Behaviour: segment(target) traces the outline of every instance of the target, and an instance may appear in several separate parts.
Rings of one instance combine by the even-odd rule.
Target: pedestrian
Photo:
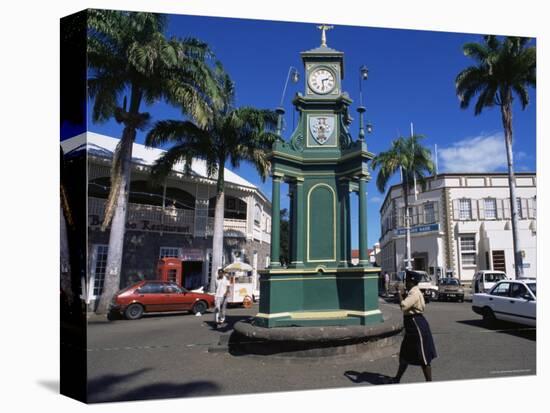
[[[215,302],[215,321],[217,326],[221,325],[225,321],[225,317],[226,309],[230,286],[229,280],[227,278],[223,269],[219,268],[218,271],[218,276],[216,281]]]
[[[399,357],[399,366],[397,374],[392,381],[395,383],[399,383],[405,371],[409,364],[421,366],[426,381],[432,381],[431,360],[437,357],[437,355],[433,339],[429,325],[423,314],[425,307],[425,302],[422,293],[418,287],[422,275],[414,271],[407,270],[405,287],[408,292],[406,298],[403,298],[402,290],[398,293],[400,305],[404,315],[404,325],[405,333],[403,341],[401,345]]]
[[[389,293],[390,276],[389,275],[387,271],[386,271],[384,275],[384,286],[385,296],[387,297]]]

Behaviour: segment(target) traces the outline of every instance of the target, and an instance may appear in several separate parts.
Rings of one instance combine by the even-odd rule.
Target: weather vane
[[[326,31],[334,28],[334,26],[323,24],[320,25],[316,27],[321,30],[322,34],[321,39],[321,46],[323,47],[327,47],[326,38]]]

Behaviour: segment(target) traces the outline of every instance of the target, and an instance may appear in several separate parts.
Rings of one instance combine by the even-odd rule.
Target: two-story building
[[[409,213],[411,217],[411,253],[414,268],[439,277],[450,274],[464,282],[470,281],[477,270],[488,269],[505,271],[509,277],[514,277],[514,260],[508,180],[507,173],[444,173],[428,178],[425,188],[417,187],[417,197],[412,187],[409,196]],[[405,268],[405,211],[401,184],[390,188],[380,209],[381,223],[381,264],[383,271],[396,272]],[[536,175],[532,173],[516,173],[519,238],[519,245],[523,255],[525,276],[536,277]]]
[[[141,279],[155,279],[159,257],[177,257],[183,261],[183,285],[193,289],[210,283],[216,178],[208,175],[205,162],[198,159],[193,160],[191,174],[184,173],[183,164],[178,164],[162,184],[153,184],[150,175],[151,167],[164,151],[133,144],[130,190],[121,274],[121,288]],[[226,168],[225,180],[224,247],[223,260],[225,264],[235,261],[245,261],[253,267],[253,280],[257,290],[257,269],[264,269],[269,263],[271,220],[271,204],[264,194],[253,184]],[[88,183],[88,270],[90,287],[86,300],[89,304],[98,297],[102,290],[108,250],[109,230],[101,231],[101,224],[110,187],[110,175],[113,153],[119,140],[111,137],[89,132],[62,142],[64,153],[72,156],[80,150],[87,159]]]

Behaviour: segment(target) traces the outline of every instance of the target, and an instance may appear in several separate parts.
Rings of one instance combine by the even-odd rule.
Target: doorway
[[[427,268],[428,254],[426,253],[415,253],[417,254],[413,254],[413,270],[422,271],[426,271],[427,273]]]
[[[197,289],[203,285],[202,281],[203,267],[203,261],[182,261],[182,269],[183,287],[190,290]]]
[[[506,270],[505,255],[504,250],[493,250],[492,252],[493,270],[506,272]]]

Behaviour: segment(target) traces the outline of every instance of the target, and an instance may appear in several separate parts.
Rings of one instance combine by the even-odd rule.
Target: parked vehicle
[[[495,284],[491,290],[487,293],[478,293],[473,295],[472,304],[472,310],[476,313],[482,315],[483,319],[489,324],[497,320],[501,320],[514,322],[531,326],[536,326],[536,281],[531,279],[526,279],[522,280],[502,280]]]
[[[426,302],[437,299],[438,292],[438,288],[435,282],[425,271],[421,271],[415,270],[415,272],[420,273],[422,278],[418,285],[419,288],[423,294]]]
[[[459,302],[464,302],[464,290],[460,284],[459,280],[455,278],[443,278],[439,280],[437,299],[440,301],[453,299]]]
[[[111,314],[122,314],[128,319],[133,320],[141,318],[144,313],[155,312],[164,312],[189,311],[195,314],[204,312],[214,307],[214,297],[213,295],[189,291],[179,286],[175,282],[155,281],[141,281],[118,292],[113,298],[110,309]]]
[[[472,293],[477,293],[488,292],[498,281],[508,279],[505,272],[500,271],[486,270],[482,270],[477,272],[474,276],[472,280],[471,289],[472,287]]]

